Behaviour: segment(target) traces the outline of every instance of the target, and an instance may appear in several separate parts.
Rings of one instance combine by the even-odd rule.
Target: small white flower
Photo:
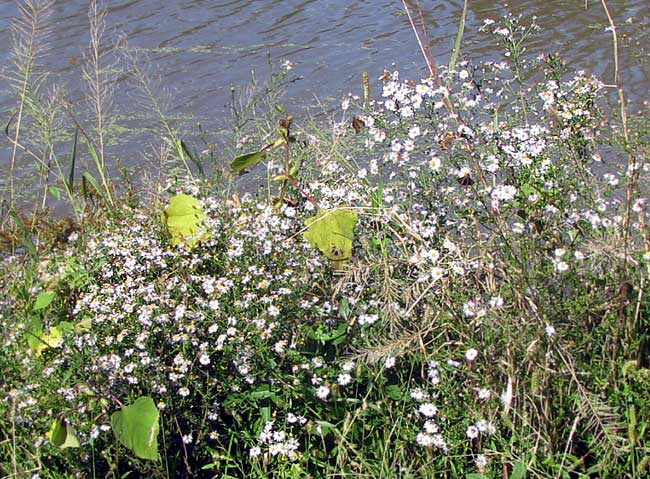
[[[419,406],[418,411],[421,414],[426,417],[432,417],[436,415],[438,411],[438,409],[434,404],[430,403],[424,403]]]
[[[545,332],[547,336],[547,337],[551,337],[555,335],[556,334],[556,330],[554,326],[550,324],[546,324],[545,328]]]
[[[433,445],[433,438],[434,437],[429,434],[425,433],[419,433],[416,438],[416,442],[421,446],[425,447],[429,447]]]
[[[261,455],[261,449],[259,446],[255,446],[249,449],[249,457],[256,457],[260,455]]]
[[[558,261],[556,262],[555,263],[555,269],[559,272],[564,272],[568,270],[569,268],[569,264],[564,261]]]
[[[478,351],[476,349],[472,348],[471,348],[467,350],[465,354],[465,358],[466,360],[471,362],[475,360],[478,355]]]
[[[337,379],[337,383],[341,386],[345,386],[351,383],[352,382],[352,378],[350,374],[346,373],[339,375]]]
[[[439,267],[433,267],[431,270],[431,275],[430,273],[431,279],[434,283],[435,282],[441,279],[444,275],[444,269],[443,269]]]
[[[204,353],[202,353],[199,357],[199,362],[203,365],[207,365],[211,363],[210,358],[208,354]]]
[[[324,385],[322,385],[316,390],[316,394],[318,398],[323,400],[327,398],[330,393],[330,388]]]
[[[432,420],[428,420],[424,423],[424,427],[423,425],[425,431],[430,434],[434,434],[438,432],[439,428],[437,424]]]
[[[183,387],[178,390],[178,394],[183,397],[187,397],[190,393],[189,389],[185,387]]]
[[[431,263],[435,263],[439,260],[440,256],[440,252],[439,251],[435,249],[428,250],[430,251],[425,252],[424,257],[428,259]]]
[[[478,437],[479,435],[479,429],[474,425],[472,425],[467,428],[466,432],[466,436],[470,439],[474,439]]]
[[[410,393],[411,398],[417,401],[421,401],[427,398],[428,398],[428,394],[423,390],[420,388],[415,388],[417,389],[413,389]]]
[[[490,306],[494,308],[498,308],[503,306],[504,302],[503,298],[499,296],[494,296],[496,297],[492,297],[489,302]]]
[[[396,362],[396,358],[392,356],[388,357],[387,357],[384,362],[384,366],[386,369],[390,369],[394,367]]]
[[[341,369],[346,372],[349,372],[353,370],[355,365],[353,361],[346,361],[341,365]]]
[[[193,437],[192,433],[188,433],[190,434],[184,435],[182,436],[182,440],[184,444],[191,444],[193,441]]]
[[[478,469],[482,472],[487,466],[488,465],[488,461],[487,457],[483,454],[480,454],[476,456],[475,460],[475,464]]]
[[[491,395],[491,391],[489,389],[485,388],[480,388],[477,394],[479,399],[482,400],[486,400],[490,399]]]

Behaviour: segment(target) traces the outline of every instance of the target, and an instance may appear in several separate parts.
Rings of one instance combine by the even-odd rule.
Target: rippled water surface
[[[250,80],[252,69],[262,79],[267,75],[269,54],[278,64],[285,58],[297,64],[291,72],[296,80],[289,84],[285,105],[306,106],[337,99],[351,90],[361,91],[360,73],[367,70],[374,82],[384,69],[395,63],[405,76],[416,78],[425,75],[424,65],[401,2],[396,0],[200,0],[188,1],[132,0],[113,0],[105,2],[108,9],[106,37],[128,39],[128,47],[150,66],[151,75],[164,90],[169,100],[169,110],[189,132],[198,122],[209,132],[224,127],[231,95],[230,86],[242,87]],[[595,72],[606,82],[613,82],[611,34],[606,31],[607,20],[599,2],[578,0],[518,0],[509,7],[491,0],[470,0],[464,52],[469,59],[496,58],[500,55],[491,39],[477,32],[484,19],[502,16],[508,10],[537,18],[542,30],[529,47],[530,51],[559,52],[575,67]],[[52,73],[48,81],[65,85],[71,98],[79,98],[82,61],[89,39],[86,0],[56,0],[45,66]],[[632,103],[649,99],[650,78],[646,43],[650,46],[646,28],[650,21],[650,0],[610,0],[609,5],[620,27],[623,77]],[[448,63],[463,2],[458,0],[422,0],[434,53],[439,63]],[[17,12],[14,1],[0,0],[0,36],[2,68],[6,69],[11,55],[11,20]],[[117,84],[114,109],[120,119],[132,113],[134,98],[120,89],[130,89],[127,82]],[[126,163],[132,164],[151,139],[138,138],[122,145],[119,154]],[[0,95],[0,110],[6,122],[16,103],[3,83]],[[7,166],[9,146],[5,139],[0,152],[0,166]]]

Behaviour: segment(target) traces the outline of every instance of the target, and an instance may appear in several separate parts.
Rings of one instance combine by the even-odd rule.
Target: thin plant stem
[[[614,83],[617,91],[619,103],[619,109],[626,149],[628,149],[627,164],[627,174],[629,178],[626,190],[626,197],[624,223],[623,231],[624,239],[624,268],[627,269],[628,263],[631,224],[632,204],[638,178],[637,164],[635,156],[629,152],[629,142],[630,138],[627,120],[627,110],[624,90],[622,84],[620,77],[620,67],[618,41],[617,29],[606,0],[601,0],[601,4],[608,20],[612,37],[612,41],[614,64]]]

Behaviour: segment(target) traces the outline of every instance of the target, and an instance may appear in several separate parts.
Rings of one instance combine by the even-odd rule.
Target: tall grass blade
[[[37,258],[37,250],[36,246],[33,241],[29,232],[24,223],[18,214],[13,209],[9,209],[9,214],[13,219],[16,226],[21,235],[21,242],[23,246],[29,255],[33,258]]]
[[[67,184],[69,190],[72,191],[74,183],[74,174],[76,162],[77,150],[78,137],[79,129],[75,127],[75,135],[74,135],[72,147],[70,159],[70,170],[68,175]]]
[[[449,64],[448,71],[453,72],[455,68],[460,52],[465,27],[467,7],[468,1],[464,0],[463,10],[462,11],[454,47],[452,53]]]
[[[4,130],[5,134],[9,139],[10,137],[10,128],[11,124],[16,117],[18,113],[16,110],[9,119],[6,125]]]

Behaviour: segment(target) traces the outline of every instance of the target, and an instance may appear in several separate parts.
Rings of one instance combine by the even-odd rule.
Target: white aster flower
[[[430,403],[424,403],[419,406],[418,411],[421,414],[426,417],[432,417],[436,415],[438,411],[438,409],[434,404]]]
[[[352,382],[352,378],[350,374],[346,373],[342,374],[340,374],[337,379],[337,383],[341,386],[345,386],[351,383]]]
[[[471,362],[475,360],[478,355],[478,351],[476,349],[472,348],[471,348],[467,350],[465,354],[465,358],[466,360]]]
[[[316,394],[318,398],[323,400],[327,398],[329,396],[330,392],[330,388],[324,385],[322,385],[316,390]]]

